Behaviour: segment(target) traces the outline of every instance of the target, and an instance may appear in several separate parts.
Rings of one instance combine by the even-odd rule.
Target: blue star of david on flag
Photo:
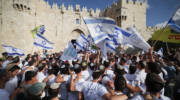
[[[7,53],[8,51],[8,55],[14,56],[12,55],[24,56],[24,50],[13,47],[12,46],[2,45],[2,46],[6,51]]]
[[[103,32],[102,28],[104,28],[99,24],[94,27],[97,34],[98,33],[102,33]]]
[[[46,39],[46,38],[39,34],[37,34],[34,42],[34,45],[41,47],[44,49],[53,49],[53,47],[52,44],[54,44]]]

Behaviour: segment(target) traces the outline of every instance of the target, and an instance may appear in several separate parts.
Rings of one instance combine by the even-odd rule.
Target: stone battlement
[[[141,2],[138,0],[135,1],[131,0],[126,0],[126,4],[131,4],[141,6],[147,2]]]
[[[54,2],[50,8],[50,5],[48,4],[49,3],[43,0],[37,0],[38,2],[42,4],[44,3],[46,6],[44,6],[52,9],[50,10],[60,10],[60,12],[64,13],[68,12],[67,13],[69,12],[74,13],[80,12],[79,13],[83,12],[84,13],[89,13],[89,15],[100,15],[101,12],[99,8],[96,8],[96,10],[92,9],[92,8],[88,10],[84,5],[81,9],[80,5],[76,4],[74,8],[72,5],[68,5],[68,7],[64,7],[66,6],[63,4],[62,4],[59,6],[55,3]],[[32,3],[28,0],[14,0],[12,5],[15,10],[20,11],[31,11],[33,8],[31,4],[29,3]],[[33,3],[33,0],[32,1]]]

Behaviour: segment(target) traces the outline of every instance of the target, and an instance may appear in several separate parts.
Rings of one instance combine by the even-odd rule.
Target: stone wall
[[[102,16],[109,17],[113,18],[116,22],[117,25],[124,29],[128,28],[129,27],[135,27],[142,37],[146,40],[147,40],[152,37],[153,31],[151,29],[147,28],[146,23],[146,2],[147,4],[146,0],[144,2],[140,2],[137,0],[135,2],[132,0],[118,0],[118,2],[114,2],[111,6],[109,6],[102,12]]]
[[[75,9],[70,4],[67,8],[62,4],[59,9],[57,5],[58,4],[53,4],[52,8],[50,7],[48,3],[43,0],[0,0],[0,21],[1,19],[0,28],[0,43],[3,44],[10,45],[25,50],[25,54],[33,52],[31,51],[41,50],[41,48],[33,46],[33,39],[30,31],[36,27],[36,26],[45,25],[45,31],[44,35],[48,40],[53,42],[54,44],[55,42],[53,51],[59,52],[57,51],[63,50],[67,43],[72,39],[76,39],[79,35],[81,33],[85,33],[83,34],[87,35],[87,28],[83,20],[83,16],[84,17],[90,16],[97,17],[100,15],[100,10],[98,9],[97,8],[95,12],[93,9],[88,10],[86,7],[82,7],[82,9],[80,9],[80,5],[76,5]],[[0,45],[0,53],[4,52],[5,50]],[[76,20],[79,19],[78,23],[77,24]]]

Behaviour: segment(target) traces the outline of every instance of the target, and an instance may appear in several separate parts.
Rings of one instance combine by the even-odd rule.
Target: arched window
[[[20,9],[23,10],[23,6],[24,5],[20,4]]]
[[[80,24],[80,19],[77,18],[76,20],[76,24]]]

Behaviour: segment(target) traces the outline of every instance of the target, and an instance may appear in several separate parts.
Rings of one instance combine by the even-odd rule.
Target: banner
[[[54,44],[46,39],[46,38],[39,34],[36,34],[36,39],[35,37],[34,45],[37,46],[42,47],[44,49],[53,49],[53,45],[51,44]]]
[[[162,29],[155,32],[152,37],[152,40],[159,40],[165,42],[176,43],[180,43],[180,8],[178,8],[178,9],[172,17],[168,22],[168,27],[165,27],[164,31],[163,29]]]
[[[8,55],[14,56],[12,55],[24,56],[24,50],[13,47],[12,46],[2,45],[2,46],[6,51],[7,53],[8,51]]]
[[[77,55],[77,51],[76,50],[73,46],[71,42],[69,42],[67,47],[65,49],[60,59],[65,61],[66,60],[72,60],[76,59]]]
[[[115,21],[113,19],[107,18],[84,18],[84,21],[87,26],[87,27],[94,42],[96,44],[102,41],[109,36],[107,35],[109,34],[113,34],[114,24],[115,26]]]

